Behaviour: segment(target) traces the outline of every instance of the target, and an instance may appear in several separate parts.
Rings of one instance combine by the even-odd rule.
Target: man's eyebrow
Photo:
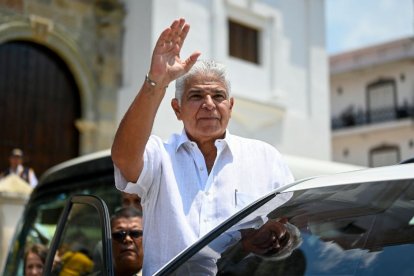
[[[223,88],[217,88],[212,91],[222,93],[227,93],[227,90]]]

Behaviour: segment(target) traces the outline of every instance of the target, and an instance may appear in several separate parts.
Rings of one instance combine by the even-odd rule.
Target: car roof
[[[41,187],[60,180],[69,178],[80,177],[85,176],[89,174],[101,173],[105,171],[113,171],[113,165],[109,149],[108,149],[85,155],[66,161],[54,166],[49,169],[42,175],[36,188]]]

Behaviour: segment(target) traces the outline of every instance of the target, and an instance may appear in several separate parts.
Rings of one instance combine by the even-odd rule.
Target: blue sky
[[[333,54],[340,53],[405,37],[414,35],[414,0],[325,0],[326,36],[326,46],[329,54]]]

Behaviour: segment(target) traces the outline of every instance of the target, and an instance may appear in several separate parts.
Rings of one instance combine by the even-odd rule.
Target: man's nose
[[[129,235],[127,235],[126,240],[133,242],[133,238]]]
[[[123,240],[123,243],[133,243],[134,241],[132,237],[128,234],[128,236],[127,234]]]
[[[215,104],[211,96],[212,95],[207,95],[204,97],[204,101],[202,105],[202,108],[204,108],[208,110],[213,110],[215,108]]]

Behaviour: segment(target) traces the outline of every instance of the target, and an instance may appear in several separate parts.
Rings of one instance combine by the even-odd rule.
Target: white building
[[[185,57],[195,50],[200,50],[202,54],[201,58],[218,60],[226,65],[232,82],[232,94],[235,98],[235,104],[229,129],[234,134],[264,140],[275,146],[284,154],[291,154],[327,160],[331,158],[327,56],[325,50],[324,27],[324,0],[282,0],[278,1],[252,0],[191,0],[147,1],[125,0],[126,16],[123,61],[123,79],[118,101],[118,122],[139,90],[148,69],[153,47],[161,31],[176,18],[184,17],[191,26],[181,57]],[[170,107],[170,100],[174,94],[174,85],[171,84],[158,114],[153,132],[166,139],[171,132],[180,132],[182,127]]]
[[[330,57],[330,87],[332,118],[332,144],[333,160],[353,164],[365,166],[378,166],[397,163],[414,156],[414,49],[414,41],[411,37],[336,55]]]

